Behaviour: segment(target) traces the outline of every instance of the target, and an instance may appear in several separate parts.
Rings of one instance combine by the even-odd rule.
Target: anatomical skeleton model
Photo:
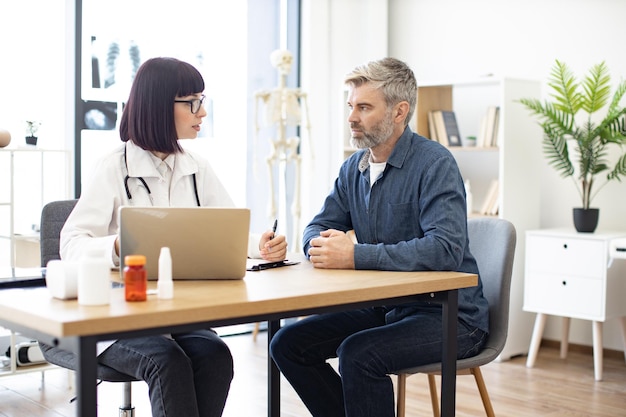
[[[260,128],[258,106],[260,101],[264,105],[267,124],[276,126],[276,137],[270,140],[271,151],[266,160],[269,171],[270,197],[268,212],[269,218],[273,219],[277,217],[277,201],[280,209],[283,201],[286,207],[286,183],[285,174],[287,164],[295,163],[294,193],[291,213],[295,250],[299,250],[299,222],[301,214],[300,194],[301,190],[301,156],[298,152],[301,137],[295,136],[287,137],[287,126],[302,126],[302,111],[304,111],[307,134],[310,143],[310,128],[306,98],[307,94],[296,88],[286,88],[287,76],[290,72],[293,59],[292,54],[286,50],[274,50],[270,56],[271,63],[279,72],[279,83],[277,87],[269,91],[260,91],[255,94],[255,133],[257,137]],[[276,167],[278,172],[279,192],[275,191],[274,173]],[[309,145],[310,150],[312,158],[312,147]]]

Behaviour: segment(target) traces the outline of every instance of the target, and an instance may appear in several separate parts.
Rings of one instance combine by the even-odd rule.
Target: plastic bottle
[[[465,181],[466,203],[467,207],[467,216],[470,216],[472,212],[473,200],[473,199],[471,191],[470,181],[468,179],[466,180]]]
[[[78,265],[77,292],[78,303],[82,305],[105,305],[110,303],[111,281],[110,266],[104,251],[96,250],[87,250]]]
[[[158,265],[158,272],[157,291],[159,299],[173,299],[172,261],[169,247],[162,247],[160,253]]]
[[[147,272],[145,269],[146,257],[142,255],[127,255],[125,258],[124,278],[125,296],[126,301],[146,301],[147,297]]]

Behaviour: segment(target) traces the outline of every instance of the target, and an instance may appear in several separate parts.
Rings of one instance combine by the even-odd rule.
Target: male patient
[[[478,274],[477,264],[469,249],[464,184],[454,158],[445,147],[412,132],[408,125],[416,106],[417,86],[413,71],[404,63],[394,58],[385,58],[356,67],[346,78],[352,145],[359,149],[343,163],[333,187],[321,210],[305,229],[303,239],[304,252],[316,268],[414,271],[435,270],[453,270]],[[311,316],[281,329],[271,341],[271,354],[278,367],[297,392],[314,417],[391,417],[395,415],[393,386],[389,373],[402,369],[440,361],[442,346],[442,305],[425,301],[404,305],[391,305],[344,312]],[[480,285],[459,291],[458,358],[474,356],[479,352],[488,335],[488,306]],[[326,360],[330,358],[339,358],[339,375]],[[358,243],[354,243],[346,232],[354,230]]]

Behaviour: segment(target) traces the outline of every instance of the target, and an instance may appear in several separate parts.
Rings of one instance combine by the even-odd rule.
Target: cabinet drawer
[[[562,316],[586,319],[598,319],[603,316],[604,308],[604,299],[603,295],[604,281],[597,279],[538,273],[531,273],[526,275],[526,285],[524,310]]]
[[[555,237],[536,236],[528,235],[526,242],[526,266],[529,271],[536,272],[569,276],[577,276],[602,278],[606,270],[607,250],[605,243],[600,241]]]

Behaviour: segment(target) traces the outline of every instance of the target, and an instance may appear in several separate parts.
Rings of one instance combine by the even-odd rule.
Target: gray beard
[[[394,126],[390,114],[387,114],[384,120],[375,126],[368,132],[363,131],[363,138],[357,139],[351,136],[350,143],[354,148],[361,149],[372,148],[385,142],[390,137],[393,132]]]

